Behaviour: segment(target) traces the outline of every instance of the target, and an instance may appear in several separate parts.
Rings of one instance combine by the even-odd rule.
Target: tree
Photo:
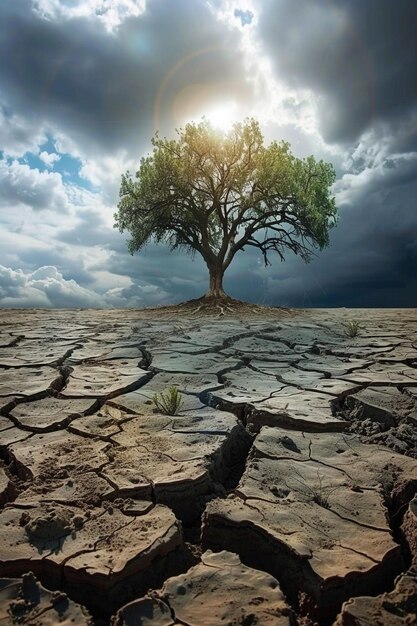
[[[270,252],[276,252],[282,261],[287,250],[299,255],[307,262],[311,258],[314,249],[326,247],[329,241],[329,229],[335,224],[337,211],[334,199],[330,194],[330,188],[335,179],[335,173],[331,164],[316,160],[313,156],[303,159],[294,157],[287,142],[273,142],[266,148],[258,122],[247,118],[243,123],[236,123],[228,133],[224,134],[212,127],[208,121],[188,124],[177,132],[179,138],[171,140],[159,137],[157,132],[152,141],[154,153],[142,158],[134,180],[128,171],[122,177],[118,210],[115,215],[116,227],[130,232],[129,250],[133,254],[150,241],[167,243],[172,249],[184,248],[191,253],[200,252],[208,268],[211,283],[205,298],[227,298],[223,290],[223,276],[237,253],[249,246],[257,248],[263,256],[265,266],[270,265]]]

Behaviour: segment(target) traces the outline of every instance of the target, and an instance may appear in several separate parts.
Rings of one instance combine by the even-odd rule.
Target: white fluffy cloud
[[[65,279],[55,266],[43,266],[33,272],[25,272],[21,269],[15,270],[0,265],[0,302],[3,307],[34,307],[38,306],[45,307],[91,307],[95,308],[112,305],[112,300],[117,301],[117,298],[112,298],[111,292],[107,298],[105,294],[101,295],[92,290],[87,289],[81,286],[73,279]]]
[[[126,151],[118,151],[115,155],[104,155],[100,158],[84,158],[80,170],[80,176],[92,184],[95,188],[100,189],[101,194],[104,202],[115,205],[118,201],[118,195],[120,186],[121,174],[127,170],[134,171],[137,169],[138,159],[128,158]]]
[[[93,289],[88,289],[80,285],[73,279],[65,279],[61,272],[54,266],[43,266],[33,272],[26,272],[20,268],[16,270],[0,265],[0,307],[45,307],[92,308],[134,306],[164,303],[171,294],[156,286],[138,283],[134,284],[128,279],[119,279],[119,284],[126,283],[126,286],[112,287],[101,293]]]
[[[45,19],[95,18],[110,32],[117,28],[126,18],[139,16],[146,9],[146,0],[74,0],[70,3],[63,3],[59,0],[33,0],[34,9]]]
[[[31,120],[11,112],[0,102],[0,120],[1,136],[0,149],[7,156],[16,157],[28,152],[38,152],[38,146],[46,140],[46,132],[42,124],[35,120]]]
[[[69,206],[67,194],[60,173],[44,171],[42,172],[16,160],[8,162],[4,159],[0,161],[0,202],[4,205],[17,207],[22,204],[29,206],[36,211],[39,210],[49,210],[64,213],[68,212]]]
[[[55,153],[49,153],[46,151],[41,151],[39,154],[39,158],[46,164],[48,168],[52,168],[56,162],[60,160],[61,156],[59,154]]]
[[[31,273],[26,273],[22,270],[14,270],[0,265],[0,298],[1,306],[8,307],[52,307],[56,306],[71,307],[96,307],[103,306],[103,300],[96,294],[80,286],[73,280],[65,280],[60,272],[54,266],[45,266]]]

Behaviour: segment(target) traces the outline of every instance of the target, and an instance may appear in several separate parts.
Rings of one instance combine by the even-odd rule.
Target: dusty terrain
[[[2,310],[0,314],[0,624],[112,624],[116,626],[224,625],[413,625],[417,621],[417,310],[323,310],[295,311],[255,309],[240,315],[180,315],[162,311]],[[176,417],[159,413],[151,399],[173,384],[180,390],[184,403]],[[345,322],[359,321],[358,336],[348,337]]]

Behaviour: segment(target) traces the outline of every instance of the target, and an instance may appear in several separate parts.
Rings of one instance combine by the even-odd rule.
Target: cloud
[[[239,19],[240,19],[241,25],[243,26],[251,24],[253,19],[254,15],[251,11],[247,10],[244,11],[240,9],[235,9],[234,12],[234,16]]]
[[[68,20],[81,17],[88,18],[95,18],[110,32],[116,29],[126,18],[139,16],[146,9],[146,0],[110,0],[74,0],[69,4],[63,4],[58,0],[34,0],[33,3],[35,9],[40,16],[48,20],[64,19]]]
[[[21,269],[16,270],[0,265],[0,307],[48,307],[78,308],[131,307],[165,303],[171,294],[154,285],[139,282],[135,283],[128,281],[125,287],[112,287],[101,293],[81,286],[73,279],[65,279],[55,266],[43,266],[32,272],[25,272]]]
[[[90,208],[84,210],[76,216],[73,224],[68,228],[58,230],[56,236],[59,241],[72,245],[89,247],[98,246],[118,252],[122,253],[126,252],[126,236],[121,234],[108,223],[103,217],[103,208],[100,214],[97,209]]]
[[[402,154],[406,155],[417,152],[417,109],[409,114],[405,115],[398,119],[376,123],[362,134],[359,140],[351,151],[346,155],[344,165],[347,170],[357,173],[363,169],[377,167],[387,159],[396,158],[396,155]]]
[[[46,151],[41,151],[39,154],[39,158],[46,164],[48,168],[52,168],[56,162],[60,160],[61,156],[59,154],[53,153],[49,153]]]
[[[249,97],[250,88],[244,74],[238,47],[238,33],[227,32],[211,13],[203,0],[177,0],[175,5],[164,0],[152,0],[138,17],[131,12],[114,33],[107,33],[96,19],[79,16],[76,10],[62,12],[65,5],[57,2],[41,3],[49,20],[32,11],[28,0],[17,2],[3,0],[0,6],[0,55],[10,61],[1,65],[0,78],[6,99],[18,114],[30,120],[40,117],[67,134],[90,156],[104,149],[109,153],[115,149],[131,150],[138,158],[158,126],[164,131],[183,123],[193,101],[196,109],[205,99]],[[101,13],[96,2],[94,11]]]
[[[5,307],[98,307],[103,305],[103,301],[94,293],[80,286],[73,280],[65,280],[60,272],[53,266],[46,266],[27,274],[20,270],[15,271],[0,265],[0,306]]]
[[[331,3],[326,0],[270,0],[262,3],[259,19],[259,31],[267,54],[271,57],[277,75],[296,88],[312,90],[317,98],[322,100],[319,109],[321,128],[326,140],[332,142],[353,141],[376,121],[398,118],[417,106],[417,83],[414,79],[417,68],[417,40],[414,26],[417,20],[417,5],[414,0],[402,0],[401,4],[382,0],[368,0],[364,2],[346,0],[342,3]]]
[[[91,183],[95,188],[99,189],[104,202],[115,205],[118,201],[121,178],[121,174],[128,170],[133,171],[137,170],[138,156],[134,159],[127,156],[126,151],[119,151],[114,154],[109,155],[103,154],[101,158],[91,159],[84,159],[80,171],[80,176]]]
[[[0,151],[3,151],[5,155],[13,157],[19,156],[27,152],[38,152],[38,146],[46,140],[46,133],[44,128],[38,120],[30,119],[12,113],[5,105],[0,103],[0,120],[1,136]]]
[[[349,173],[344,174],[334,185],[334,192],[336,197],[336,201],[339,206],[356,204],[366,198],[372,198],[375,193],[381,199],[388,194],[395,194],[397,187],[407,185],[413,183],[417,177],[417,152],[403,154],[391,155],[380,161],[373,167],[365,167],[357,172]]]
[[[122,251],[116,254],[112,254],[108,260],[107,265],[108,270],[114,274],[122,276],[130,276],[135,284],[139,283],[149,286],[155,286],[167,295],[167,302],[177,302],[201,296],[208,288],[208,271],[201,257],[197,254],[194,258],[178,251],[170,252],[167,247],[149,243],[141,254],[131,255]]]
[[[8,206],[17,207],[22,204],[29,206],[35,211],[44,210],[55,211],[61,213],[66,213],[69,207],[68,198],[60,174],[31,168],[26,164],[14,160],[9,163],[4,159],[0,161],[0,203],[4,206]]]
[[[331,246],[307,265],[292,256],[265,269],[255,250],[239,253],[225,276],[225,289],[235,297],[267,303],[306,306],[417,304],[415,196],[417,192],[417,42],[414,34],[417,6],[414,0],[379,0],[331,2],[325,0],[174,0],[64,0],[1,0],[0,5],[1,102],[0,221],[1,305],[14,302],[16,306],[138,306],[196,298],[207,290],[207,269],[202,261],[151,243],[141,255],[129,256],[125,246],[126,235],[112,228],[122,171],[135,171],[157,126],[168,137],[188,119],[228,102],[261,118],[267,142],[282,138],[290,141],[297,156],[314,155],[334,163],[339,177],[334,189],[340,210],[340,223],[331,233]]]
[[[270,284],[270,290],[285,297],[289,304],[297,306],[352,306],[357,307],[416,306],[417,280],[415,269],[417,265],[417,248],[416,244],[417,214],[410,210],[417,192],[416,171],[417,162],[414,158],[414,183],[403,179],[402,167],[398,166],[398,170],[382,167],[375,171],[366,172],[366,179],[362,174],[345,178],[337,184],[344,199],[340,212],[340,224],[331,232],[331,245],[306,266],[297,261],[290,261],[283,270],[285,280],[280,282],[278,272],[273,278],[277,281]]]

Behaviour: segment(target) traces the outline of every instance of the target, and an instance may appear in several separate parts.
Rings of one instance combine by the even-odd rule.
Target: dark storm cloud
[[[107,264],[108,271],[120,276],[130,276],[134,282],[141,281],[147,284],[156,286],[168,293],[172,301],[179,301],[200,296],[208,289],[208,271],[201,257],[197,254],[194,258],[178,251],[170,252],[167,247],[150,243],[140,254],[132,255],[125,253],[112,255]]]
[[[412,183],[403,183],[401,169],[386,172],[382,167],[381,173],[373,178],[358,191],[352,201],[342,204],[340,211],[340,223],[331,233],[331,246],[321,253],[306,267],[300,262],[290,262],[283,272],[288,279],[281,282],[277,273],[277,282],[270,285],[270,289],[283,296],[292,306],[416,306],[417,248],[416,242],[417,228],[417,213],[414,208],[417,191],[416,175]],[[414,172],[417,173],[417,159],[414,160]]]
[[[95,210],[85,210],[77,216],[77,222],[73,227],[61,230],[56,235],[57,240],[69,244],[88,247],[99,246],[117,252],[126,252],[126,236],[121,234],[118,230],[109,228],[108,224],[104,220]]]
[[[136,147],[153,134],[152,123],[158,91],[167,73],[179,62],[179,66],[165,82],[160,104],[160,119],[173,126],[167,104],[182,87],[194,82],[222,90],[221,98],[229,88],[232,92],[240,89],[243,83],[237,76],[242,75],[236,36],[222,28],[202,2],[195,0],[176,0],[175,5],[164,0],[151,0],[144,14],[126,19],[116,32],[108,33],[97,19],[44,19],[32,11],[29,0],[3,0],[0,6],[0,56],[7,60],[0,65],[1,94],[13,109],[27,118],[40,118],[57,125],[81,145],[100,146],[106,149]]]
[[[226,291],[235,297],[266,304],[302,307],[350,306],[355,307],[417,306],[417,215],[415,199],[417,195],[417,154],[406,159],[402,157],[391,158],[389,168],[382,162],[379,166],[356,174],[347,174],[336,183],[337,198],[340,209],[340,220],[338,226],[330,231],[330,246],[322,251],[317,251],[309,265],[290,253],[282,264],[276,255],[271,255],[272,267],[264,268],[260,254],[253,250],[246,250],[240,253],[226,274],[225,281]]]
[[[352,141],[359,137],[360,133],[377,120],[398,118],[408,113],[417,106],[417,39],[415,32],[417,21],[417,2],[413,0],[358,0],[271,0],[261,6],[259,29],[266,49],[273,61],[277,74],[293,86],[309,88],[325,98],[320,108],[321,125],[325,139],[332,142]]]
[[[321,131],[325,141],[354,146],[347,149],[345,175],[335,184],[340,212],[339,226],[331,232],[331,246],[305,267],[299,260],[290,260],[280,272],[275,270],[268,281],[269,290],[293,306],[416,306],[417,220],[415,200],[417,188],[417,80],[417,39],[414,32],[417,19],[417,3],[412,0],[397,2],[386,0],[279,0],[265,3],[259,17],[259,32],[279,80],[297,89],[309,88],[319,100],[319,117]]]
[[[165,293],[164,303],[184,301],[202,296],[209,288],[209,277],[207,268],[201,257],[197,254],[194,258],[178,251],[171,252],[164,246],[149,244],[146,249],[139,254],[132,255],[120,253],[112,256],[106,264],[106,269],[114,274],[122,276],[130,276],[135,284],[140,281],[147,285],[153,285]],[[268,285],[268,278],[280,271],[280,266],[284,267],[276,257],[274,261],[274,267],[265,269],[262,264],[258,264],[259,257],[255,251],[249,249],[240,255],[227,271],[224,278],[225,291],[233,297],[255,302],[279,304],[281,295],[270,291]],[[124,290],[125,294],[134,292],[134,287]]]

